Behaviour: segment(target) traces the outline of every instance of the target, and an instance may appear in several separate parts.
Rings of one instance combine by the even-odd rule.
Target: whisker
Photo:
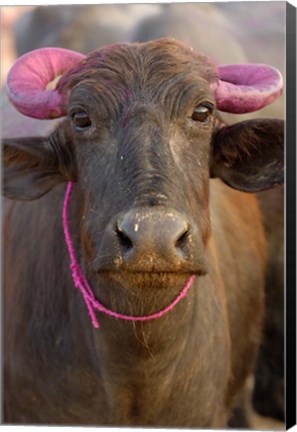
[[[100,211],[96,210],[92,208],[88,209],[91,211],[89,212],[92,212],[98,215],[101,215]]]
[[[104,255],[97,256],[94,260],[93,262],[96,263],[98,263],[96,262],[104,258],[110,258],[113,256],[110,254],[102,254]]]

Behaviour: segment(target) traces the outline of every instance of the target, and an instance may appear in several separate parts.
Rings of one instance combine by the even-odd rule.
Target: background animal
[[[54,46],[76,50],[85,53],[92,51],[102,46],[108,45],[120,41],[126,41],[131,30],[139,20],[159,13],[162,8],[159,4],[124,4],[114,5],[108,4],[106,5],[74,5],[70,7],[66,5],[44,7],[40,6],[24,14],[15,26],[16,49],[19,56],[34,49],[43,47]]]

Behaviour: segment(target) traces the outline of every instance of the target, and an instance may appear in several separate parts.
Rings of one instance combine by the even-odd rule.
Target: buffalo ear
[[[212,149],[210,160],[210,177],[220,177],[227,184],[233,188],[247,192],[256,192],[271,188],[284,182],[284,121],[273,119],[258,119],[256,120],[249,120],[230,126],[223,127],[213,138]]]
[[[73,179],[72,158],[69,150],[65,144],[60,145],[58,135],[54,134],[47,138],[41,137],[33,137],[5,139],[2,140],[3,150],[3,192],[6,197],[19,200],[33,200],[42,196],[59,183]]]

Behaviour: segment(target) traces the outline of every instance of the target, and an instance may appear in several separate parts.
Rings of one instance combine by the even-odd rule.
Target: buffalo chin
[[[191,277],[192,273],[156,272],[132,272],[121,271],[117,272],[104,272],[97,274],[97,282],[94,286],[94,291],[95,295],[99,301],[112,311],[132,316],[146,316],[160,311],[172,303],[181,292]]]

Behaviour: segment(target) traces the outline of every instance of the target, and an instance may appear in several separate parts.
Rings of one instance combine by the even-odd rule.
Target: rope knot
[[[75,263],[71,263],[70,266],[69,266],[71,270],[73,275],[78,275],[80,274],[80,270],[79,265]]]
[[[77,287],[79,288],[81,279],[82,277],[82,273],[81,269],[79,265],[75,263],[71,263],[70,267],[72,274],[72,276],[76,286]]]

